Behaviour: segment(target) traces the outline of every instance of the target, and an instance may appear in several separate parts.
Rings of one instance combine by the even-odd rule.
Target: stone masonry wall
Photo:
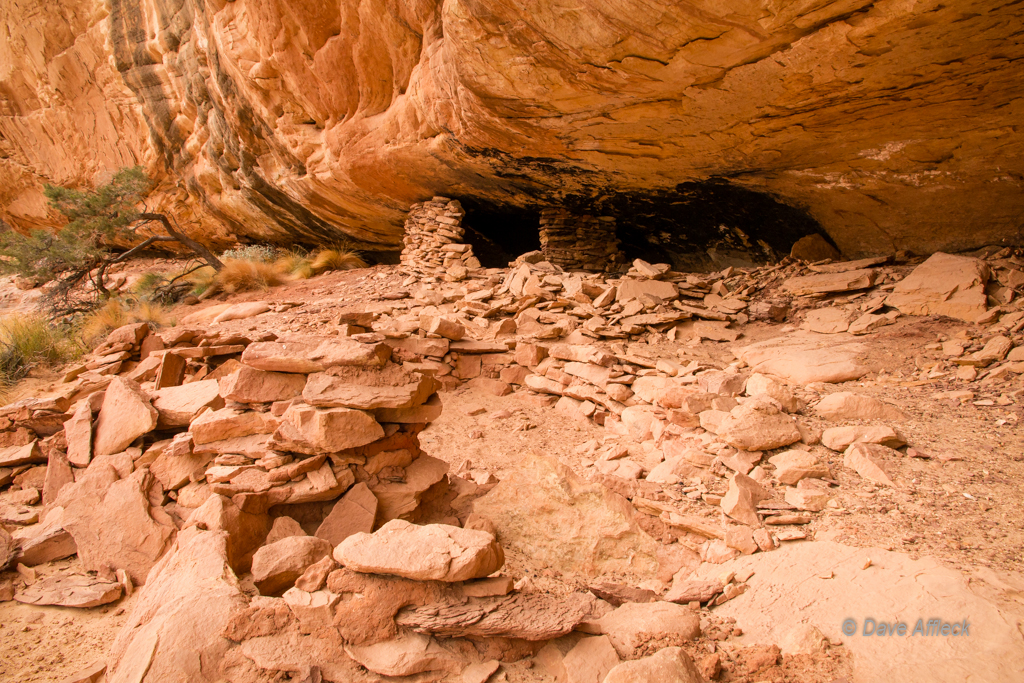
[[[548,261],[569,270],[612,271],[624,262],[616,235],[616,222],[614,217],[576,216],[563,209],[547,209],[541,212],[540,225],[540,236],[541,248]]]
[[[404,248],[401,255],[401,262],[406,271],[423,276],[437,276],[449,274],[459,280],[465,277],[466,271],[479,268],[480,263],[473,253],[471,245],[462,243],[464,232],[461,223],[465,213],[459,201],[443,197],[434,197],[429,201],[413,204],[405,224]]]

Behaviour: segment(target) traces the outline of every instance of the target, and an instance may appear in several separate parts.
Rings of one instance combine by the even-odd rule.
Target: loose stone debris
[[[915,267],[881,259],[808,263],[790,258],[771,266],[694,275],[638,260],[617,270],[618,245],[595,236],[614,233],[612,221],[551,211],[542,216],[542,251],[522,256],[507,269],[483,269],[464,239],[459,202],[437,197],[414,207],[407,222],[403,290],[381,292],[378,300],[333,309],[319,330],[223,326],[287,307],[260,301],[203,309],[185,325],[155,330],[142,323],[119,328],[47,393],[0,408],[0,570],[0,600],[86,609],[126,599],[131,609],[99,675],[86,670],[78,680],[389,681],[696,681],[779,674],[790,656],[818,657],[850,670],[839,641],[824,623],[741,648],[742,627],[717,617],[719,607],[758,591],[758,574],[712,571],[799,545],[822,514],[841,514],[840,495],[912,488],[891,465],[908,457],[931,460],[904,432],[911,413],[845,384],[877,372],[869,352],[871,336],[904,316],[941,314],[979,323],[980,333],[936,342],[944,360],[920,368],[914,382],[972,373],[973,389],[950,400],[1020,403],[1024,315],[1015,291],[991,308],[989,293],[1021,264],[1004,256],[990,260],[937,254]],[[456,470],[426,451],[420,435],[442,415],[445,392],[465,390],[498,400],[522,399],[603,432],[577,450],[584,462],[578,470],[545,454],[522,453],[515,471],[499,477],[468,462]],[[787,326],[773,339],[742,345],[729,363],[695,352],[704,343],[739,341],[753,323]],[[523,433],[537,426],[513,411],[475,407],[466,411]],[[671,344],[675,355],[653,351],[661,343]],[[541,569],[524,573],[523,557]]]

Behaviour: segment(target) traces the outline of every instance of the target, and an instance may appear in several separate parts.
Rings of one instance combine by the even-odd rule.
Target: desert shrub
[[[263,290],[280,285],[288,280],[287,275],[281,271],[276,264],[245,260],[226,260],[221,270],[217,272],[214,281],[220,290],[229,293],[256,290]]]
[[[220,258],[224,261],[231,260],[251,261],[256,262],[269,263],[275,261],[279,255],[278,249],[270,245],[260,244],[253,245],[241,245],[222,253]]]
[[[104,283],[106,271],[111,265],[125,260],[158,242],[180,242],[216,270],[222,263],[204,246],[180,232],[171,218],[164,214],[146,211],[144,200],[153,186],[140,167],[119,170],[108,184],[86,191],[46,185],[45,192],[51,206],[65,216],[67,223],[57,231],[34,230],[27,236],[10,229],[0,233],[0,272],[13,272],[26,277],[55,282],[46,290],[50,306],[56,315],[68,315],[88,311],[103,305],[110,294]],[[156,223],[163,231],[145,236],[136,233],[138,228]],[[115,254],[112,245],[130,241],[136,245],[121,254]],[[80,287],[91,282],[92,288]]]
[[[55,365],[75,358],[81,354],[82,348],[74,340],[67,327],[55,324],[42,316],[26,315],[4,317],[0,322],[0,390],[7,389],[25,376],[36,366]]]
[[[195,296],[199,297],[207,293],[215,284],[216,272],[213,268],[205,267],[194,271],[187,276],[187,279],[190,284],[190,293]]]
[[[312,263],[307,253],[298,249],[293,249],[279,257],[275,263],[282,272],[286,273],[295,279],[307,279],[311,277],[315,274],[312,267]]]
[[[320,250],[313,255],[311,266],[314,273],[319,274],[334,270],[345,270],[361,268],[365,268],[367,265],[358,252],[349,248],[337,247]]]
[[[156,292],[168,283],[168,276],[164,273],[152,271],[145,273],[137,280],[132,289],[133,293],[141,299],[151,300],[157,295]]]
[[[150,301],[137,301],[117,299],[109,299],[105,304],[82,317],[77,325],[78,335],[86,346],[92,347],[113,330],[124,325],[137,322],[146,322],[157,327],[167,326],[172,322],[169,309],[158,303]]]

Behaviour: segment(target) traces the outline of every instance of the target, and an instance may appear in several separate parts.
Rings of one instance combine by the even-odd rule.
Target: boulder
[[[464,669],[461,675],[461,683],[487,683],[500,667],[501,663],[497,660],[488,660],[488,661],[470,665]]]
[[[744,524],[754,527],[760,526],[756,505],[762,500],[769,497],[768,492],[753,479],[737,472],[730,481],[728,491],[721,501],[721,508],[726,515]]]
[[[139,437],[152,431],[157,425],[159,414],[136,382],[120,377],[114,377],[108,386],[96,421],[93,444],[93,450],[96,455],[105,455],[123,452],[129,446]]]
[[[759,549],[753,537],[753,530],[749,527],[745,525],[734,525],[727,527],[724,541],[728,547],[737,550],[746,555],[752,554]]]
[[[971,322],[987,311],[987,299],[985,288],[991,273],[987,263],[976,258],[936,252],[896,285],[886,300],[886,304],[897,309],[905,315],[941,315]]]
[[[281,372],[270,372],[256,369],[248,365],[241,365],[237,371],[219,379],[219,390],[224,399],[241,403],[267,403],[291,399],[302,394],[307,380],[306,375]]]
[[[849,341],[850,337],[833,337],[823,338],[816,334],[804,333],[794,333],[789,335],[763,341],[735,350],[737,357],[746,362],[753,372],[777,376],[795,385],[805,385],[814,382],[838,383],[860,378],[873,369],[859,360],[868,349],[863,343]]]
[[[468,387],[477,391],[495,396],[505,396],[513,392],[509,384],[501,380],[483,377],[478,377],[467,382]]]
[[[438,383],[429,375],[409,371],[398,365],[389,365],[380,370],[344,367],[334,368],[329,372],[311,374],[301,395],[307,404],[319,407],[343,407],[363,410],[411,408],[425,403],[436,390]]]
[[[812,233],[801,238],[795,242],[791,248],[790,256],[794,259],[811,263],[830,259],[834,261],[839,259],[841,255],[839,251],[822,236],[816,233]]]
[[[57,496],[64,487],[75,482],[75,476],[67,459],[62,451],[55,450],[50,453],[50,458],[46,465],[46,480],[43,484],[43,504],[49,505],[57,500]]]
[[[182,531],[172,549],[154,568],[150,580],[140,593],[108,652],[107,683],[138,683],[142,681],[188,681],[196,683],[214,683],[225,680],[219,666],[232,643],[223,636],[231,617],[245,609],[247,601],[227,560],[227,533],[222,531],[203,531],[193,528]]]
[[[584,637],[566,654],[563,661],[567,674],[567,683],[603,683],[609,671],[619,664],[620,659],[608,636]]]
[[[421,326],[423,330],[430,334],[436,335],[452,341],[460,341],[465,335],[466,331],[464,326],[458,323],[443,317],[429,317],[425,323]]]
[[[158,360],[158,365],[154,374],[154,388],[158,390],[169,387],[180,386],[184,381],[188,360],[183,356],[172,351],[161,354]],[[134,372],[131,378],[136,379]]]
[[[663,484],[677,484],[692,477],[700,477],[703,471],[681,455],[664,460],[654,467],[646,477],[646,481]]]
[[[743,394],[748,375],[714,370],[701,372],[697,377],[700,389],[709,394],[716,394],[722,396],[738,396]]]
[[[307,568],[325,557],[329,557],[333,549],[330,543],[322,539],[309,536],[291,536],[259,548],[252,557],[252,571],[253,581],[262,595],[277,595],[291,587]]]
[[[906,444],[903,438],[892,427],[881,425],[876,426],[845,426],[828,428],[823,431],[821,440],[824,445],[834,451],[842,452],[852,443],[860,442],[881,444],[890,448],[898,448]]]
[[[148,469],[143,468],[134,472],[126,478],[112,483],[106,490],[85,492],[70,502],[63,513],[63,526],[74,538],[81,564],[89,571],[103,571],[109,568],[124,569],[136,585],[145,584],[148,573],[171,544],[176,530],[166,513],[159,516],[159,522],[151,515],[148,495],[154,480]]]
[[[88,400],[82,400],[78,404],[72,418],[64,423],[65,438],[67,442],[67,458],[69,463],[77,467],[86,467],[89,463],[92,453],[92,439],[93,433],[92,411]]]
[[[492,490],[474,502],[473,511],[494,523],[502,546],[513,548],[558,571],[592,577],[608,574],[631,574],[643,577],[655,575],[658,565],[658,544],[637,525],[634,509],[628,500],[599,484],[587,482],[553,458],[528,453],[522,464]]]
[[[109,333],[102,346],[107,348],[120,345],[138,346],[150,333],[150,329],[147,323],[141,322],[139,323],[133,323],[119,327]]]
[[[215,494],[210,496],[188,516],[184,528],[196,527],[211,531],[224,531],[228,533],[226,550],[228,563],[236,574],[242,574],[250,571],[253,555],[268,536],[271,526],[270,518],[266,513],[256,514],[242,511],[228,498]]]
[[[383,367],[391,356],[391,347],[382,343],[363,344],[349,339],[336,337],[294,336],[280,339],[275,342],[257,342],[246,347],[241,359],[243,363],[257,369],[271,372],[302,373],[306,374],[320,372],[335,366]]]
[[[220,394],[217,380],[203,380],[182,385],[159,389],[154,392],[152,404],[159,414],[157,427],[161,429],[176,427],[187,427],[196,416],[205,409],[218,410],[224,406],[224,401]]]
[[[803,478],[827,478],[831,476],[828,467],[823,464],[812,454],[804,451],[796,450],[790,450],[770,457],[769,462],[776,467],[775,477],[781,484],[794,485]]]
[[[602,683],[706,683],[704,678],[689,655],[681,647],[667,647],[648,657],[632,661],[623,662],[611,670]]]
[[[331,571],[335,570],[338,566],[332,556],[328,556],[309,566],[295,582],[295,589],[311,593],[321,590],[325,585],[327,578]]]
[[[899,457],[899,453],[882,445],[867,443],[854,443],[847,448],[844,454],[844,466],[854,470],[861,476],[877,484],[891,487],[895,486],[885,468],[885,457]]]
[[[61,680],[60,683],[102,683],[103,677],[107,669],[106,661],[101,659]]]
[[[384,676],[409,676],[430,671],[437,671],[453,673],[461,670],[464,665],[461,659],[441,646],[431,636],[412,632],[402,631],[394,639],[367,645],[347,645],[344,650],[353,659],[371,672]]]
[[[372,487],[372,491],[378,502],[377,522],[381,523],[399,518],[414,518],[423,496],[439,486],[444,486],[449,467],[448,463],[430,456],[420,455],[405,470],[405,480],[400,482],[392,482],[385,480]]]
[[[658,594],[651,590],[638,588],[622,583],[607,581],[600,581],[588,584],[590,592],[600,599],[606,601],[615,608],[627,602],[639,602],[643,603],[652,602],[658,598]],[[510,590],[512,586],[511,579],[508,579]],[[487,581],[493,581],[496,579],[488,579]]]
[[[15,530],[11,536],[19,549],[16,561],[27,566],[35,566],[75,555],[77,551],[75,540],[64,528],[62,508],[53,508],[40,523]]]
[[[784,498],[786,502],[799,510],[815,512],[823,510],[826,506],[830,497],[827,490],[810,488],[804,489],[791,487],[786,490]]]
[[[643,647],[649,640],[673,639],[677,642],[692,640],[700,636],[701,631],[699,614],[685,606],[667,602],[656,602],[652,603],[626,603],[601,617],[595,622],[601,634],[607,635],[619,656],[625,659],[634,656],[637,649]]]
[[[874,284],[876,277],[876,271],[869,269],[863,269],[833,273],[823,273],[789,278],[783,284],[783,290],[796,295],[803,295],[842,292],[868,288]]]
[[[285,538],[293,536],[308,536],[302,528],[300,524],[292,518],[287,516],[282,516],[274,519],[270,530],[264,542],[265,545],[269,545]]]
[[[659,421],[659,414],[663,412],[651,406],[637,405],[625,408],[620,416],[620,420],[633,440],[640,442],[652,439],[652,431],[655,423]]]
[[[212,322],[218,323],[249,318],[271,310],[270,306],[267,302],[259,301],[253,302],[244,302],[232,305],[221,312],[213,318]]]
[[[838,307],[826,307],[807,311],[802,325],[802,329],[822,334],[835,334],[846,332],[850,326],[850,313],[845,309]]]
[[[32,441],[31,443],[0,448],[0,467],[16,467],[22,465],[46,462],[46,458],[40,449],[38,441]]]
[[[441,524],[417,526],[403,520],[392,520],[372,534],[358,533],[348,537],[334,550],[334,558],[342,565],[361,573],[390,574],[421,581],[430,580],[448,582],[455,582],[484,577],[500,569],[504,562],[504,553],[493,536],[487,533]]]
[[[778,643],[782,655],[815,655],[824,651],[829,647],[829,641],[816,626],[808,624],[799,624],[784,632]]]
[[[189,429],[194,443],[200,445],[223,440],[260,434],[272,434],[277,428],[281,420],[270,414],[253,411],[240,411],[228,408],[203,412],[190,423]]]
[[[881,420],[904,421],[910,418],[897,407],[872,397],[850,392],[838,392],[824,397],[814,407],[815,413],[821,417],[832,420]]]
[[[318,409],[307,405],[293,405],[286,412],[282,423],[273,436],[273,445],[281,450],[312,454],[337,452],[371,443],[384,437],[384,430],[373,417],[362,411],[345,408]]]
[[[756,372],[746,379],[745,393],[749,396],[765,395],[778,402],[786,412],[792,413],[801,411],[804,407],[804,402],[795,397],[788,386],[776,379]]]
[[[1001,361],[1006,358],[1013,347],[1013,343],[1011,339],[1002,335],[998,335],[988,340],[982,349],[969,355],[954,360],[958,365],[978,367],[987,367],[993,363]]]
[[[762,399],[752,398],[733,409],[717,426],[716,434],[727,443],[739,449],[752,451],[776,449],[800,441],[800,432],[795,420],[781,411],[771,403]]]
[[[6,569],[14,559],[18,552],[18,547],[15,541],[9,532],[0,525],[0,572]]]
[[[386,339],[385,343],[389,345],[392,349],[399,349],[415,356],[426,356],[430,357],[441,358],[448,353],[450,341],[446,339],[436,339],[428,338],[410,337],[403,339]]]
[[[644,295],[650,295],[666,301],[670,301],[678,298],[678,291],[674,283],[655,280],[643,280],[623,279],[618,285],[615,295],[615,301],[622,302],[632,299],[637,299]]]
[[[378,504],[377,499],[365,483],[361,482],[352,487],[335,505],[316,531],[314,535],[329,542],[332,546],[336,546],[350,536],[357,533],[369,533],[373,530]]]

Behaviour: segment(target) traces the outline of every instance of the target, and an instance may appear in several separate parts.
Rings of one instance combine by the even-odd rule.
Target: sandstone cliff
[[[1024,168],[1021,15],[1018,3],[996,0],[696,0],[692,2],[621,0],[446,0],[6,0],[0,17],[0,218],[21,229],[51,224],[41,193],[41,183],[83,184],[104,180],[117,167],[141,162],[162,182],[157,201],[195,234],[223,245],[239,238],[285,242],[348,235],[365,248],[396,249],[408,205],[437,193],[512,209],[646,196],[672,199],[680,184],[720,177],[808,212],[849,256],[908,248],[924,252],[1019,240]]]

